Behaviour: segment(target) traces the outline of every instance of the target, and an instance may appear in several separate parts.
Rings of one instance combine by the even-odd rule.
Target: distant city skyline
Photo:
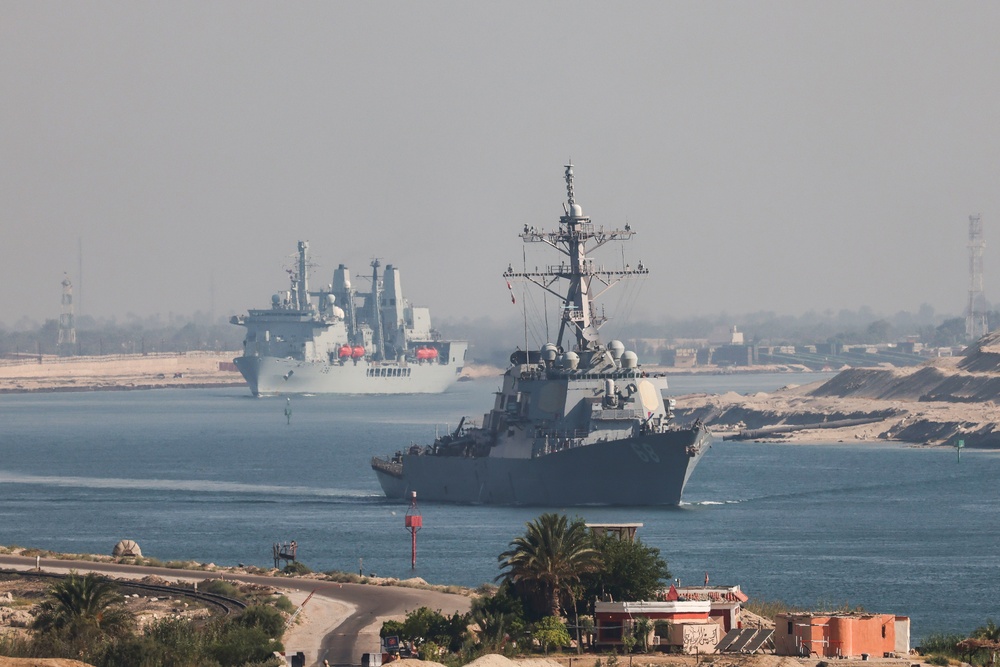
[[[634,319],[770,311],[792,315],[868,307],[878,315],[932,307],[939,313],[962,317],[969,291],[968,216],[982,214],[984,298],[1000,294],[1000,128],[992,121],[1000,115],[1000,6],[984,2],[762,3],[477,3],[435,2],[407,5],[308,2],[285,6],[256,2],[136,4],[92,1],[67,5],[15,2],[0,7],[0,78],[8,103],[0,111],[0,207],[5,238],[0,273],[0,323],[58,319],[64,272],[79,292],[77,313],[102,318],[211,312],[221,317],[269,305],[271,294],[283,289],[297,240],[310,240],[318,285],[341,263],[364,275],[373,256],[400,268],[406,297],[441,318],[521,317],[500,274],[510,264],[545,262],[516,237],[524,225],[554,228],[565,199],[562,168],[573,159],[578,202],[598,226],[632,225],[638,236],[624,259],[648,265],[651,277],[625,307]],[[596,255],[613,264],[617,247]]]

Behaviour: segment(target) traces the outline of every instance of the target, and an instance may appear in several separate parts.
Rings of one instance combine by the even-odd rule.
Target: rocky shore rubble
[[[718,434],[735,438],[803,442],[828,442],[870,440],[898,441],[926,445],[955,445],[960,438],[966,447],[1000,448],[1000,410],[1000,330],[982,338],[959,357],[935,359],[915,368],[858,368],[845,370],[826,382],[800,387],[790,386],[769,394],[740,395],[733,392],[721,395],[691,395],[678,400],[678,418],[683,421],[701,419]],[[774,427],[797,427],[781,433],[766,433]],[[838,428],[825,428],[832,422],[851,424]]]

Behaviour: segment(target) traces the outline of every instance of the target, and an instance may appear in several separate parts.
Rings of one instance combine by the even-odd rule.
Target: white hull
[[[246,380],[251,391],[256,396],[299,394],[352,394],[371,395],[441,393],[448,389],[457,379],[462,369],[461,365],[432,363],[408,365],[404,367],[379,365],[360,360],[356,364],[350,360],[343,365],[318,361],[310,362],[285,358],[245,356],[233,360]]]

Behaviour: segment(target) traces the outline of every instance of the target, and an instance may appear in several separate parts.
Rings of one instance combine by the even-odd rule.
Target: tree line
[[[283,650],[281,640],[286,622],[279,606],[287,611],[293,608],[288,598],[279,598],[271,604],[259,600],[234,617],[219,617],[206,620],[167,618],[158,619],[144,629],[138,628],[136,616],[125,607],[125,598],[116,584],[97,574],[71,574],[50,587],[26,637],[11,634],[0,636],[0,655],[33,658],[63,658],[79,660],[98,667],[284,667],[284,661],[275,657],[274,652]],[[212,581],[202,589],[232,597],[241,595],[229,582]]]

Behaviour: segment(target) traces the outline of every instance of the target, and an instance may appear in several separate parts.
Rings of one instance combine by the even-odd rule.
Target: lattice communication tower
[[[971,341],[975,341],[985,335],[989,330],[987,318],[987,307],[983,291],[983,268],[982,259],[985,242],[983,238],[981,215],[969,215],[969,262],[970,284],[968,300],[966,311],[966,336]]]
[[[62,311],[60,315],[58,333],[57,348],[59,356],[73,356],[76,352],[76,334],[74,320],[73,295],[72,283],[65,274],[62,283]]]

